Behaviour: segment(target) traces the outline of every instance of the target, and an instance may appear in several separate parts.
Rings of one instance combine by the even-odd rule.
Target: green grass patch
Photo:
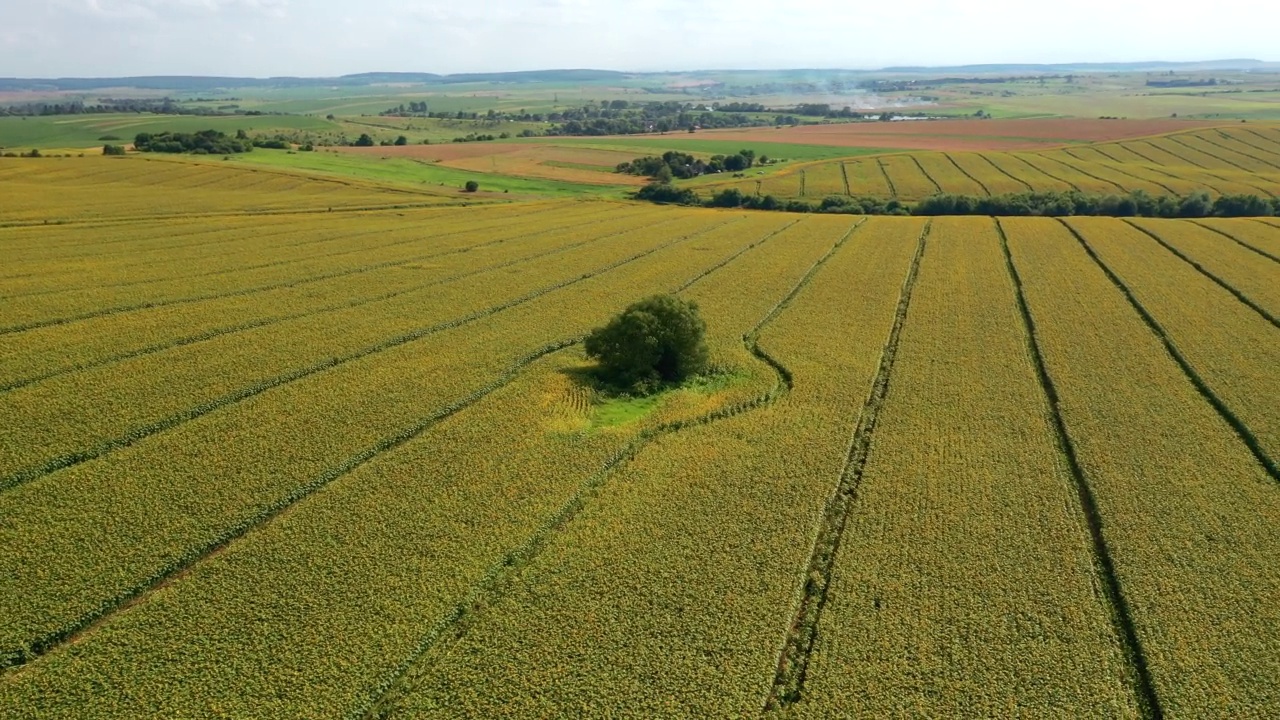
[[[234,156],[227,162],[250,165],[262,165],[285,168],[329,176],[344,177],[397,185],[422,190],[427,185],[442,193],[455,192],[460,193],[467,180],[479,183],[481,193],[465,195],[469,197],[483,197],[495,193],[529,197],[622,197],[623,190],[615,187],[516,177],[455,169],[412,159],[385,156],[331,152],[297,152],[257,150],[251,153]]]
[[[211,129],[234,135],[237,130],[263,134],[302,131],[320,133],[338,131],[338,126],[322,118],[293,116],[205,116],[130,114],[89,114],[39,117],[0,117],[0,148],[56,148],[101,146],[100,138],[107,135],[119,136],[125,142],[131,142],[139,132],[156,133],[167,131],[190,132]]]
[[[695,405],[715,394],[748,380],[749,376],[742,372],[718,372],[689,379],[683,383],[666,385],[653,393],[645,395],[633,395],[621,393],[600,383],[589,366],[568,371],[575,382],[585,384],[591,388],[592,404],[589,420],[588,431],[619,427],[644,420],[665,407],[677,405]]]

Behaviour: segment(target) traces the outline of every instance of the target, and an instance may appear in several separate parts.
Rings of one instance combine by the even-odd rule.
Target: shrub
[[[473,193],[478,191],[479,187],[479,182],[472,180],[470,180],[465,183],[464,187],[464,191],[469,193]]]
[[[108,156],[122,156],[126,154],[125,146],[119,145],[106,144],[103,148],[103,155]]]

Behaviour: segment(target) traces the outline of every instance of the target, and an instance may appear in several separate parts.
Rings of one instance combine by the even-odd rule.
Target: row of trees
[[[691,189],[655,182],[645,186],[636,193],[636,198],[663,204],[787,211],[880,215],[921,215],[1046,216],[1057,217],[1078,215],[1118,217],[1202,218],[1207,217],[1264,217],[1280,215],[1280,198],[1266,198],[1251,194],[1225,195],[1213,198],[1203,191],[1184,196],[1153,196],[1139,190],[1126,195],[1091,195],[1075,192],[1015,193],[995,196],[937,195],[910,205],[895,199],[868,197],[829,196],[817,204],[799,199],[781,199],[771,195],[749,195],[736,188],[726,188],[707,200]]]
[[[135,137],[134,145],[137,150],[144,152],[210,154],[219,154],[223,155],[250,152],[255,145],[242,130],[234,138],[220,131],[210,129],[191,133],[169,132],[155,133],[140,133]]]
[[[648,177],[662,183],[669,182],[674,178],[687,179],[706,174],[713,174],[725,172],[740,172],[751,168],[757,161],[754,151],[745,149],[731,155],[714,155],[709,160],[704,161],[689,154],[676,151],[669,151],[660,156],[646,156],[616,165],[615,172]],[[767,156],[761,155],[758,163],[762,165],[769,161]]]

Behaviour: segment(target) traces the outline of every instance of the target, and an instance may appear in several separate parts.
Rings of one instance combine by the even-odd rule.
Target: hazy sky
[[[44,77],[194,74],[263,76],[274,75],[326,76],[371,71],[461,72],[583,67],[625,70],[824,67],[869,68],[905,64],[1165,60],[1248,58],[1280,60],[1275,28],[1280,16],[1280,1],[1225,0],[1193,5],[1151,0],[1076,0],[1063,4],[1007,0],[856,2],[850,0],[391,0],[0,0],[0,76]]]

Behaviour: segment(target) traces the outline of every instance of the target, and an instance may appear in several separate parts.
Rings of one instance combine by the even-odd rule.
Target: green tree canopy
[[[585,340],[585,354],[599,362],[601,375],[608,382],[635,391],[650,391],[662,382],[677,382],[706,371],[709,360],[709,352],[705,340],[706,327],[696,303],[668,295],[656,295],[632,304],[606,325],[593,331]]]

